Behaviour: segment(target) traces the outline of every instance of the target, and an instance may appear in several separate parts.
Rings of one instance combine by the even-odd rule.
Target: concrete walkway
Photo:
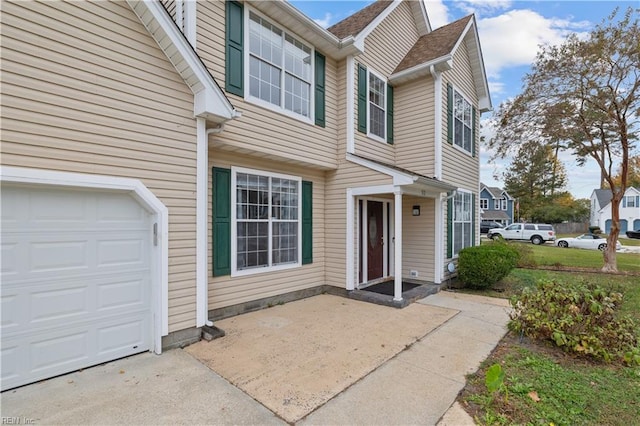
[[[454,293],[442,292],[417,302],[430,313],[439,312],[440,323],[392,354],[384,356],[377,368],[366,372],[325,401],[320,403],[298,420],[285,422],[258,399],[244,392],[183,350],[170,350],[161,355],[142,354],[2,393],[1,398],[1,413],[2,417],[17,417],[25,424],[32,420],[38,424],[318,424],[328,425],[339,424],[387,425],[391,424],[450,425],[474,424],[472,420],[454,401],[465,383],[465,375],[476,370],[506,332],[508,305],[504,300]],[[363,312],[371,314],[377,311],[375,305],[363,304]],[[268,327],[281,327],[281,323],[268,323]],[[409,315],[404,309],[391,314]],[[412,309],[420,313],[419,305]],[[339,329],[334,329],[334,333],[344,333]],[[339,304],[346,299],[336,298]],[[280,384],[271,382],[274,389]]]

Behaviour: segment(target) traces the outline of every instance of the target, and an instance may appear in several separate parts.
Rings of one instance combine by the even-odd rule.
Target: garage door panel
[[[1,317],[2,350],[1,354],[3,390],[151,349],[152,340],[151,289],[151,257],[153,252],[150,215],[133,197],[126,193],[13,185],[3,183],[1,197],[2,236]]]
[[[131,238],[115,238],[107,240],[101,240],[97,241],[96,265],[99,267],[113,267],[134,266],[138,265],[147,266],[149,261],[148,256],[149,247],[146,241],[150,236],[144,235],[143,237]]]
[[[2,297],[3,306],[2,317],[2,330],[7,336],[14,332],[13,328],[19,327],[19,333],[26,335],[36,330],[52,330],[68,324],[91,320],[102,321],[132,312],[142,311],[150,312],[150,280],[143,270],[137,272],[124,274],[86,275],[74,279],[29,281],[25,283],[3,284]]]

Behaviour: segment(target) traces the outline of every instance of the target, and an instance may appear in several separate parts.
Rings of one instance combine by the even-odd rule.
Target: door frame
[[[368,231],[367,220],[362,220],[368,217],[367,212],[367,201],[381,202],[383,205],[382,212],[383,210],[383,269],[382,276],[373,282],[378,282],[390,278],[394,273],[394,262],[393,249],[395,232],[394,227],[394,200],[386,198],[363,196],[356,197],[357,225],[358,230],[356,244],[358,260],[357,265],[357,275],[358,279],[357,288],[362,288],[371,282],[367,276],[368,271],[367,264],[367,253],[363,253],[363,248],[369,245],[364,243],[368,238]]]
[[[130,178],[95,175],[47,170],[5,166],[0,166],[0,181],[4,182],[36,186],[44,186],[49,185],[63,188],[98,189],[129,193],[151,214],[151,223],[157,223],[157,245],[151,244],[151,306],[152,341],[151,346],[156,354],[162,353],[162,337],[168,333],[168,209],[140,180]]]

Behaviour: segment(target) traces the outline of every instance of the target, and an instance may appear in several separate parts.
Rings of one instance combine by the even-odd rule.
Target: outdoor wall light
[[[412,208],[412,215],[415,216],[420,216],[420,205],[414,205]]]

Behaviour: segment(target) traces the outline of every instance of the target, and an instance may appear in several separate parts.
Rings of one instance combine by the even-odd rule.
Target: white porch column
[[[354,225],[355,217],[353,189],[348,188],[346,198],[346,208],[347,206],[346,219],[346,290],[355,290],[355,255],[354,238],[355,240]]]
[[[395,219],[394,217],[395,236],[394,255],[395,270],[394,285],[394,301],[402,301],[402,249],[403,251],[402,234],[403,230],[402,225],[402,191],[396,190],[394,193]]]

